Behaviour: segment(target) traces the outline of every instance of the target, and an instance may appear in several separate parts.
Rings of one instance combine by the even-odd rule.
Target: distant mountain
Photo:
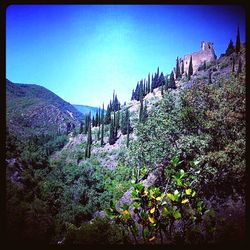
[[[98,108],[97,107],[93,107],[85,105],[83,105],[73,104],[74,107],[83,114],[89,114],[87,113],[91,112],[91,115],[95,115],[98,110]],[[104,110],[104,114],[106,111],[107,110]]]
[[[19,136],[27,137],[33,134],[46,134],[52,132],[63,132],[72,131],[74,127],[78,127],[80,122],[83,118],[83,115],[74,107],[69,103],[65,101],[51,91],[41,86],[34,84],[27,84],[13,83],[6,79],[6,93],[7,105],[6,116],[7,128],[9,132]]]

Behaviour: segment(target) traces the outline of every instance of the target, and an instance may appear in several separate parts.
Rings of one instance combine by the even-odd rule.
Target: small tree
[[[116,139],[115,134],[114,121],[115,120],[111,119],[110,128],[109,143],[111,145],[113,145],[115,143]]]
[[[104,144],[104,103],[103,106],[101,117],[101,126],[102,124],[101,133],[101,146],[105,145]]]
[[[232,72],[234,75],[235,71],[235,61],[233,57],[232,66]]]
[[[80,123],[79,134],[82,134],[83,130],[83,122],[81,121]]]
[[[174,75],[173,70],[170,75],[169,83],[169,87],[173,89],[176,89],[176,85],[174,77]]]
[[[230,38],[230,41],[226,50],[226,56],[228,56],[232,54],[235,50],[232,40]]]
[[[183,75],[184,71],[184,61],[182,59],[181,64],[181,77]]]
[[[237,31],[236,44],[236,48],[235,46],[236,53],[239,53],[240,49],[240,34],[239,27],[238,25]]]
[[[192,57],[191,55],[190,59],[188,73],[188,79],[189,81],[192,74],[193,76],[193,68],[192,61]]]
[[[143,100],[140,101],[140,105],[139,118],[139,122],[142,122],[143,112]]]
[[[237,72],[237,77],[241,72],[242,74],[242,66],[241,59],[239,59],[239,62]]]
[[[176,63],[176,79],[179,79],[181,75],[180,70],[179,59],[177,56]]]
[[[207,83],[212,84],[212,73],[210,69],[208,73],[209,75],[209,82]]]
[[[130,121],[130,117],[128,109],[126,110],[127,124],[127,133],[126,146],[129,147],[129,135],[131,130]]]

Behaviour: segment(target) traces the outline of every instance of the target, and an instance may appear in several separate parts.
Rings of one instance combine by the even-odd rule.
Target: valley
[[[38,85],[14,83],[6,79],[7,108],[6,113],[7,126],[6,139],[6,192],[7,240],[18,244],[41,243],[56,245],[82,244],[87,245],[158,245],[165,244],[171,246],[219,244],[238,244],[245,240],[245,214],[246,162],[245,157],[246,137],[246,45],[241,43],[238,49],[229,47],[218,59],[214,56],[207,61],[198,62],[196,57],[194,71],[192,64],[192,54],[183,60],[177,57],[176,66],[170,74],[160,72],[159,67],[155,73],[139,81],[132,92],[131,99],[122,105],[119,100],[119,93],[115,93],[106,108],[97,108],[81,105],[71,105],[52,92]],[[189,60],[189,67],[183,65]],[[203,41],[201,48],[205,47]]]

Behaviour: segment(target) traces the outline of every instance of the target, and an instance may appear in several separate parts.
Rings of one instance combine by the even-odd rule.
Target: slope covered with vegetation
[[[72,131],[75,126],[79,126],[80,121],[83,117],[83,115],[71,105],[47,89],[41,86],[33,84],[23,84],[13,83],[6,79],[6,92],[7,110],[6,115],[7,125],[9,132],[15,135],[26,137],[33,135],[48,134],[48,132],[55,133],[63,133],[67,131],[67,129]]]
[[[182,75],[178,79],[174,79],[172,74],[165,76],[158,71],[149,81],[151,84],[141,81],[132,93],[132,100],[121,106],[115,94],[104,115],[104,108],[93,118],[86,116],[82,126],[73,133],[58,137],[43,144],[42,137],[33,138],[23,151],[21,144],[9,138],[7,154],[7,215],[9,239],[27,242],[38,241],[56,244],[168,244],[172,245],[220,243],[238,244],[245,240],[245,187],[246,183],[245,164],[246,109],[245,104],[246,85],[245,76],[245,49],[243,45],[239,51],[231,50],[217,60],[207,65],[201,65],[197,72],[189,76]]]

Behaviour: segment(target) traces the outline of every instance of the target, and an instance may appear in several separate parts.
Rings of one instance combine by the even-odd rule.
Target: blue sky
[[[103,101],[107,105],[115,88],[120,102],[130,101],[132,90],[140,79],[147,78],[148,73],[155,73],[158,66],[164,74],[170,73],[175,64],[176,57],[200,50],[201,41],[210,41],[214,43],[215,52],[218,57],[225,52],[230,39],[235,43],[237,24],[240,28],[241,41],[245,41],[245,9],[238,5],[87,5],[10,5],[6,13],[6,78],[17,83],[34,83],[44,86],[72,104],[80,104],[94,106],[101,106]]]

